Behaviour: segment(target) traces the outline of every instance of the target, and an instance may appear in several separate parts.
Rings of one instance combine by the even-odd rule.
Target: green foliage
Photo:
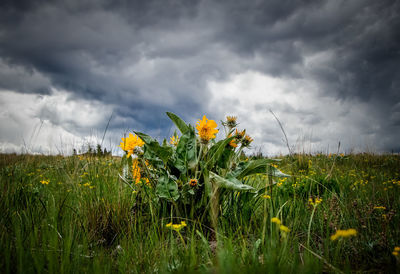
[[[239,153],[228,147],[214,166],[208,166],[205,158],[217,142],[211,142],[206,150],[196,141],[194,159],[199,158],[191,168],[184,163],[182,171],[176,167],[176,157],[190,158],[187,151],[194,148],[182,145],[181,156],[176,156],[178,148],[170,146],[173,154],[164,163],[153,149],[144,146],[138,157],[142,178],[135,182],[131,168],[136,159],[123,157],[76,155],[70,157],[52,156],[8,155],[0,154],[0,261],[2,273],[85,273],[142,272],[181,273],[270,273],[370,272],[395,273],[399,271],[399,257],[392,254],[396,246],[400,246],[400,176],[399,172],[400,160],[399,155],[298,155],[282,157],[279,162],[263,159],[254,162],[243,157],[236,157]],[[344,230],[354,228],[358,235],[333,241],[329,238],[338,230]],[[170,223],[178,224],[183,221],[188,225],[178,232],[165,226]],[[270,220],[274,217],[291,230],[286,233]],[[209,216],[212,208],[217,210],[216,228]],[[273,177],[275,167],[291,177]],[[198,184],[189,186],[189,179],[197,174]],[[260,165],[267,167],[263,173],[255,172]],[[309,200],[315,202],[317,198],[323,200],[314,207]],[[299,157],[303,165],[297,165]]]
[[[150,166],[141,164],[139,168],[143,174],[142,178],[151,179],[155,184],[154,192],[148,198],[155,196],[162,200],[172,210],[175,217],[189,218],[209,224],[212,218],[211,209],[216,206],[211,204],[214,195],[218,195],[217,203],[225,203],[231,192],[256,191],[254,187],[243,183],[244,178],[257,174],[269,174],[274,177],[289,177],[270,164],[277,161],[265,159],[243,161],[241,157],[243,147],[233,147],[229,144],[238,137],[229,135],[233,130],[231,129],[225,138],[218,141],[212,140],[206,144],[197,137],[194,127],[185,123],[181,118],[169,111],[167,115],[182,133],[177,144],[168,145],[165,140],[161,144],[150,136],[140,132],[133,131],[145,143],[141,151],[135,150],[136,159],[139,163],[148,162]],[[171,216],[171,212],[166,210],[164,218]],[[197,180],[195,185],[190,185],[190,180]],[[224,212],[220,210],[217,215],[224,216]],[[197,209],[201,208],[204,211],[193,210],[187,206]],[[217,189],[224,189],[227,191],[217,191]],[[174,138],[178,138],[175,132]],[[149,171],[144,174],[143,170]],[[129,167],[132,163],[127,163]],[[132,179],[127,181],[136,181]]]

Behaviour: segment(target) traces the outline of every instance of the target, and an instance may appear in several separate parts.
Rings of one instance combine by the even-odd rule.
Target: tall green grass
[[[182,238],[176,232],[165,227],[172,220],[161,217],[167,215],[170,209],[158,199],[145,204],[141,202],[145,193],[136,193],[120,180],[119,174],[122,170],[121,158],[108,157],[0,155],[0,269],[5,273],[58,272],[62,273],[161,272],[186,273],[190,272],[247,273],[263,272],[300,273],[364,271],[379,272],[399,272],[399,257],[392,254],[394,247],[400,245],[400,158],[396,155],[382,155],[361,154],[357,155],[294,155],[290,157],[282,157],[279,168],[293,177],[277,180],[275,186],[266,189],[266,198],[251,199],[246,193],[231,193],[243,197],[230,200],[239,202],[219,205],[227,207],[228,214],[218,218],[218,232],[208,225],[186,218],[187,226],[180,231]],[[356,236],[332,241],[329,237],[338,230],[352,228],[358,231]],[[246,178],[246,183],[258,188],[264,187],[269,178],[263,174]],[[289,233],[282,232],[277,224],[270,222],[274,216],[290,229]],[[314,208],[308,201],[317,197],[323,201]],[[183,219],[171,219],[176,223]]]

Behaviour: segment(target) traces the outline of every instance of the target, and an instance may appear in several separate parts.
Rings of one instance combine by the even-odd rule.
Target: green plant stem
[[[181,240],[183,245],[184,245],[185,250],[186,248],[186,244],[179,230],[177,230],[177,232]]]
[[[264,215],[263,222],[262,237],[262,243],[264,246],[265,242],[265,236],[266,230],[267,216],[266,205],[267,201],[266,200],[268,199],[264,199]]]
[[[313,209],[310,219],[307,232],[307,247],[310,247],[310,240],[311,226],[315,211],[317,207],[317,205],[315,205],[314,204]]]

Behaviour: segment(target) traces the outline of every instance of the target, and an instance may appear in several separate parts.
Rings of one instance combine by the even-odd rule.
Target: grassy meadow
[[[395,247],[400,245],[400,179],[399,175],[400,157],[395,155],[380,156],[368,154],[354,155],[298,155],[283,158],[278,164],[280,169],[293,176],[279,180],[249,207],[237,207],[225,216],[219,216],[217,233],[209,226],[182,216],[176,218],[175,222],[185,221],[187,225],[178,232],[165,227],[172,219],[163,217],[167,206],[154,198],[152,205],[140,203],[151,192],[144,186],[138,191],[134,191],[120,180],[119,174],[123,168],[123,159],[115,157],[0,155],[1,176],[0,221],[0,267],[3,273],[21,273],[44,272],[55,273],[166,272],[184,273],[188,272],[249,273],[266,271],[287,273],[314,272],[394,272],[399,271],[399,257],[392,254]],[[351,228],[358,232],[355,236],[340,238],[334,241],[330,238],[337,230]],[[246,179],[246,183],[258,187],[265,185],[268,180],[263,174]],[[290,231],[284,233],[271,219],[277,216]],[[323,200],[319,204],[311,205],[309,200],[317,197]]]

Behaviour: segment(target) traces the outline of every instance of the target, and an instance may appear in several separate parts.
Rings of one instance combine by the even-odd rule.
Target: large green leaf
[[[160,144],[155,140],[148,135],[147,135],[143,133],[134,131],[134,133],[140,137],[145,143],[145,149],[149,149],[150,150],[166,164],[168,160],[171,156],[173,152],[172,148],[168,146],[160,146]]]
[[[212,172],[209,172],[210,177],[211,181],[217,185],[218,187],[237,191],[254,191],[255,189],[249,185],[243,184],[238,180],[237,179],[232,177],[230,178],[224,178]]]
[[[160,198],[164,198],[170,200],[174,200],[174,201],[178,200],[180,195],[179,192],[178,187],[175,181],[170,178],[167,174],[164,174],[164,175],[160,177],[156,186],[156,193]]]
[[[207,154],[207,159],[208,159],[207,163],[207,167],[212,168],[220,158],[224,151],[224,150],[229,149],[227,146],[229,143],[234,137],[230,137],[223,140],[221,140],[215,144],[211,147]]]
[[[282,172],[278,169],[272,166],[270,166],[268,171],[267,172],[268,175],[272,175],[274,177],[289,177],[291,176]]]
[[[233,172],[231,174],[239,180],[247,176],[254,174],[263,173],[267,173],[267,168],[271,170],[272,170],[271,176],[272,175],[278,177],[291,177],[281,172],[277,169],[270,165],[272,162],[276,162],[276,160],[272,159],[258,159],[256,160],[248,161],[247,163],[239,165],[237,169]]]
[[[174,166],[182,172],[185,172],[187,168],[194,168],[197,163],[197,155],[196,136],[193,128],[189,128],[189,129],[186,133],[182,135],[177,146],[175,156]]]
[[[169,112],[166,112],[166,113],[168,116],[173,122],[181,132],[183,134],[185,134],[189,129],[188,125],[179,117],[173,113]]]

